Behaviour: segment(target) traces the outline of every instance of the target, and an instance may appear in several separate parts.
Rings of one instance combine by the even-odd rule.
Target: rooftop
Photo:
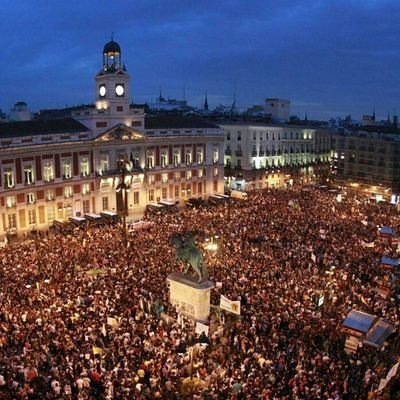
[[[13,138],[27,136],[49,134],[80,132],[87,132],[89,129],[79,122],[71,118],[65,118],[63,119],[38,120],[2,123],[0,125],[0,138]]]
[[[217,129],[219,128],[216,124],[201,118],[195,117],[171,116],[159,116],[155,117],[151,116],[145,118],[145,129],[202,129],[206,128],[211,129]]]

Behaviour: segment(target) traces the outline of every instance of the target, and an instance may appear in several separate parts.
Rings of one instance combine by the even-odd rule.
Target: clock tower
[[[96,74],[95,81],[95,97],[96,99],[95,108],[90,108],[73,112],[72,116],[90,129],[95,135],[108,130],[118,125],[122,124],[140,131],[144,131],[144,120],[145,116],[143,108],[135,108],[130,102],[130,77],[125,67],[122,62],[121,49],[118,43],[112,38],[110,42],[106,43],[103,49],[103,62],[102,69]]]
[[[113,40],[105,44],[103,51],[103,66],[96,76],[96,108],[99,110],[108,110],[112,113],[117,112],[127,113],[129,109],[129,104],[130,98],[129,94],[130,84],[130,77],[122,63],[121,49],[118,43]]]

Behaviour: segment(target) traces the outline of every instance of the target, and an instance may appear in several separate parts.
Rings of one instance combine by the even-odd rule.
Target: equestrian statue
[[[182,235],[176,235],[171,238],[171,243],[175,246],[176,252],[174,261],[177,263],[182,262],[187,265],[183,273],[187,274],[190,267],[194,270],[198,277],[198,282],[206,280],[209,276],[207,268],[201,251],[197,247],[193,235],[189,235],[187,238],[183,238]]]

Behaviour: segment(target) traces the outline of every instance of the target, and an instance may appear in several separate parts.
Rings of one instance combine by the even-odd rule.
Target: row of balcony
[[[258,151],[252,151],[251,155],[254,157],[261,156],[259,157],[268,156],[266,157],[273,156],[279,156],[283,154],[297,154],[301,153],[312,154],[322,154],[327,151],[320,150],[302,151],[298,150],[300,149],[295,150],[295,152],[292,148],[290,151],[286,150],[279,150],[271,151],[267,150],[265,151],[261,150],[257,152]],[[235,156],[240,157],[244,156],[243,155],[243,151],[241,150],[235,150],[234,152]],[[232,150],[230,149],[226,149],[225,151],[225,155],[230,156],[233,154]]]
[[[252,167],[251,170],[267,170],[275,168],[304,168],[316,165],[326,164],[328,163],[321,160],[320,159],[310,162],[293,162],[290,164],[283,165],[279,163],[274,165],[270,165],[259,167],[261,168]],[[232,170],[237,170],[241,171],[244,170],[248,170],[247,168],[245,169],[240,165],[234,165],[236,166],[229,165],[225,165],[225,175],[229,175],[229,171]]]

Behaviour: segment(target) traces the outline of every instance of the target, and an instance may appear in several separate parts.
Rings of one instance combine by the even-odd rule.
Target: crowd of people
[[[378,384],[396,361],[396,356],[387,345],[379,350],[363,347],[349,355],[344,350],[345,335],[340,331],[343,319],[351,307],[384,318],[399,328],[398,290],[395,286],[386,298],[378,294],[376,281],[387,273],[380,268],[380,257],[392,250],[377,236],[377,226],[387,225],[399,232],[400,218],[395,206],[383,202],[376,203],[349,193],[340,203],[334,194],[310,186],[279,190],[272,189],[249,192],[247,200],[188,210],[179,213],[147,216],[154,223],[145,230],[130,232],[125,249],[119,225],[77,229],[70,235],[55,234],[11,244],[0,250],[0,399],[182,399],[188,396],[195,399],[257,399],[272,400],[329,399],[334,400],[383,398],[388,393],[378,393]],[[174,264],[173,234],[194,234],[197,245],[202,249],[214,287],[211,292],[210,343],[205,349],[195,344],[194,328],[168,301],[167,275],[183,266]],[[232,300],[241,300],[240,317],[218,309],[221,294]],[[211,237],[218,238],[218,251],[208,252],[202,245]],[[314,299],[314,293],[323,293],[326,301],[319,308]],[[176,350],[182,343],[192,347],[192,351],[182,354]]]

